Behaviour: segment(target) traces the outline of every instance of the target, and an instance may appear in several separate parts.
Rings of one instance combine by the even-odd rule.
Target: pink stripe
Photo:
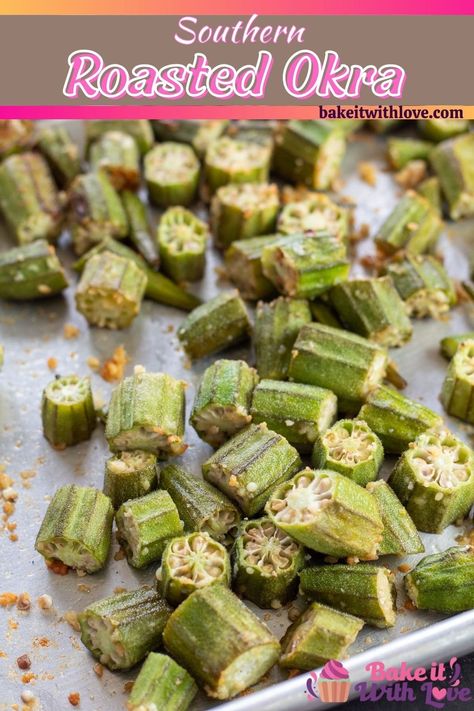
[[[146,106],[106,105],[84,106],[73,105],[69,106],[55,105],[57,106],[0,106],[0,119],[140,119],[178,119],[183,118],[206,119],[252,118],[267,119],[305,118],[314,119],[318,117],[315,107],[309,106],[182,106]]]

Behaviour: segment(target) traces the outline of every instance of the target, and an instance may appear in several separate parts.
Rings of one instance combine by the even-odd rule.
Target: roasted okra
[[[167,655],[150,652],[147,657],[134,684],[127,703],[127,711],[187,711],[198,690],[193,678],[181,667]]]
[[[159,266],[159,257],[158,248],[152,236],[147,214],[147,208],[136,193],[130,190],[124,190],[121,196],[123,204],[129,224],[129,236],[133,245],[138,251],[143,258],[151,267],[156,268]]]
[[[224,249],[237,240],[247,239],[260,235],[268,235],[274,231],[279,205],[278,187],[274,184],[236,183],[230,183],[218,189],[211,202],[210,223],[215,242],[218,247]]]
[[[150,452],[136,450],[119,452],[106,461],[105,468],[103,492],[110,498],[115,509],[117,509],[126,501],[144,496],[157,486],[157,464],[156,455]]]
[[[285,234],[308,233],[328,233],[337,237],[343,242],[347,239],[350,228],[350,214],[348,209],[339,205],[330,199],[327,195],[319,193],[310,193],[306,198],[286,204],[283,208],[278,219],[278,232]]]
[[[128,134],[134,138],[141,155],[145,154],[152,148],[154,141],[153,133],[149,120],[89,120],[85,122],[86,136],[86,141],[88,145],[100,138],[105,133],[112,131],[119,131]]]
[[[106,172],[114,188],[119,191],[126,189],[134,190],[138,188],[140,180],[140,158],[137,144],[129,134],[118,131],[104,132],[89,148],[89,157],[91,165],[94,170],[102,170]]]
[[[379,555],[409,555],[424,552],[424,546],[413,521],[404,506],[391,488],[382,478],[373,482],[369,482],[365,488],[374,496],[378,504],[384,527],[383,537],[378,550]]]
[[[34,125],[32,121],[28,120],[8,119],[0,120],[0,157],[3,158],[13,153],[20,152],[30,145],[34,129]]]
[[[199,160],[191,147],[179,143],[167,142],[154,146],[146,155],[144,159],[144,176],[151,202],[160,207],[166,207],[176,205],[189,205],[194,199],[198,184],[200,168]]]
[[[408,315],[415,318],[423,318],[429,316],[437,318],[448,312],[451,307],[456,303],[456,295],[453,283],[442,264],[435,257],[428,255],[412,255],[408,254],[401,259],[390,262],[386,268],[387,273],[392,279],[396,289],[405,304]]]
[[[191,145],[199,157],[203,157],[210,143],[220,137],[228,124],[228,120],[187,120],[152,120],[151,123],[156,137],[161,141],[172,141],[185,143]]]
[[[264,247],[278,245],[285,242],[287,236],[281,235],[269,235],[234,242],[226,251],[224,256],[225,260],[226,271],[231,281],[239,290],[243,298],[250,300],[266,299],[276,294],[276,289],[272,282],[264,275],[262,264],[262,256]]]
[[[227,137],[222,137],[211,143],[206,152],[204,170],[207,187],[212,195],[219,188],[230,183],[261,183],[266,182],[268,178],[270,158],[270,150],[268,146],[252,142],[237,140]]]
[[[392,254],[402,249],[413,254],[419,254],[433,251],[436,246],[442,225],[440,218],[428,200],[422,196],[410,190],[405,195],[397,204],[380,228],[375,238],[378,247],[386,254]]]
[[[57,378],[47,385],[43,392],[41,410],[44,437],[57,449],[61,449],[89,439],[96,425],[97,417],[94,405],[90,381],[90,377],[80,377],[76,375],[70,375]]]
[[[60,125],[53,125],[42,129],[38,137],[37,146],[48,162],[55,178],[62,187],[67,187],[70,183],[81,171],[81,164],[78,146],[74,143],[65,127]]]
[[[474,423],[474,338],[460,343],[451,359],[445,379],[443,383],[440,399],[447,413],[473,425]]]
[[[208,236],[208,226],[187,209],[179,206],[170,208],[162,215],[157,231],[157,241],[161,263],[165,272],[176,282],[193,281],[199,280],[203,277],[205,268],[205,253]]]
[[[0,299],[18,301],[42,299],[59,294],[68,286],[68,281],[64,270],[56,254],[55,248],[44,240],[36,240],[31,243],[5,251],[0,254]]]

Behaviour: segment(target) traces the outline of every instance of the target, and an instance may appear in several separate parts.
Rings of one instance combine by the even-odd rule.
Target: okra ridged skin
[[[471,448],[446,430],[433,433],[428,432],[419,436],[401,456],[390,476],[388,482],[406,508],[418,530],[430,533],[440,533],[450,524],[465,516],[474,502],[474,456]]]
[[[249,425],[238,433],[213,454],[202,466],[203,478],[217,487],[239,506],[246,516],[253,516],[262,509],[276,486],[293,476],[301,467],[301,460],[297,450],[288,443],[284,437],[268,429],[265,423]]]
[[[295,381],[325,387],[333,391],[337,397],[356,404],[364,401],[372,390],[377,387],[385,376],[388,360],[386,349],[362,337],[343,330],[320,324],[313,323],[303,326],[295,342],[289,368],[289,379]]]
[[[418,130],[428,139],[437,143],[441,142],[458,135],[465,133],[469,131],[469,121],[466,119],[427,119],[427,120],[418,120]]]
[[[398,293],[390,276],[385,276],[377,278],[370,278],[354,279],[333,287],[330,293],[331,303],[342,323],[349,329],[383,346],[390,347],[400,347],[411,338],[413,330],[405,305]]]
[[[153,204],[159,207],[167,207],[177,205],[187,206],[194,200],[199,180],[200,166],[199,160],[191,147],[181,143],[166,142],[154,146],[146,155],[144,159],[144,176],[150,200]]]
[[[361,619],[319,603],[315,602],[290,626],[281,641],[282,647],[282,653],[279,661],[280,667],[309,671],[323,664],[331,659],[339,659],[345,656],[349,647],[355,640],[364,623]]]
[[[37,147],[47,160],[53,174],[61,187],[67,187],[71,182],[81,171],[81,164],[79,148],[72,140],[68,132],[63,125],[53,125],[45,128],[40,131],[37,141]]]
[[[442,204],[441,185],[438,177],[432,176],[422,181],[416,188],[417,192],[425,198],[430,204],[437,214],[441,216],[442,212]]]
[[[62,487],[55,492],[47,509],[35,542],[35,549],[47,560],[59,560],[69,567],[88,573],[94,573],[103,568],[107,559],[111,543],[113,516],[113,509],[109,498],[95,488],[81,487],[70,484]]]
[[[230,360],[222,359],[216,361],[204,372],[197,391],[190,418],[190,423],[202,439],[215,448],[219,447],[228,439],[250,423],[252,418],[250,412],[253,391],[258,381],[257,372],[242,360]]]
[[[386,134],[391,132],[398,127],[402,120],[396,119],[372,119],[367,122],[372,131],[377,134],[380,135]]]
[[[132,690],[127,703],[127,711],[187,711],[197,693],[198,688],[193,679],[186,671],[167,655],[150,652],[141,668],[138,676],[134,682]]]
[[[428,200],[410,189],[396,205],[388,217],[383,223],[375,237],[375,242],[382,252],[386,254],[392,254],[402,249],[413,254],[421,254],[427,252],[431,252],[435,249],[442,226],[442,222],[439,216]]]
[[[167,209],[161,218],[157,230],[157,241],[163,270],[176,282],[197,281],[203,278],[206,262],[206,247],[209,235],[207,224],[198,218],[191,212],[185,208],[178,206]]]
[[[173,612],[166,625],[163,635],[164,644],[169,652],[178,663],[184,666],[211,697],[223,700],[231,698],[256,683],[279,660],[280,644],[264,624],[225,586],[215,585],[194,592]]]
[[[251,411],[252,421],[257,424],[265,422],[270,429],[286,438],[286,440],[300,452],[310,452],[317,438],[322,435],[335,420],[337,412],[337,398],[332,391],[316,386],[268,379],[260,381],[253,393]]]
[[[396,615],[396,599],[395,578],[393,574],[388,568],[367,564],[348,565],[342,564],[334,565],[321,565],[305,568],[300,574],[300,590],[305,597],[321,602],[360,618],[370,625],[380,628],[392,627],[395,623]]]
[[[34,129],[33,121],[27,120],[9,119],[0,121],[0,157],[3,158],[13,153],[19,152],[28,148],[31,142]]]
[[[380,440],[364,421],[358,420],[344,419],[338,421],[331,427],[319,433],[314,443],[312,458],[313,466],[317,469],[329,469],[344,475],[359,485],[363,486],[376,479],[384,458],[383,446]]]
[[[192,146],[198,156],[202,159],[210,143],[219,138],[224,131],[228,123],[228,120],[151,120],[153,130],[157,139],[161,141],[170,141],[186,143]]]
[[[231,183],[235,184],[242,183],[264,183],[268,181],[269,168],[271,151],[269,147],[253,142],[238,140],[225,136],[212,142],[206,152],[204,164],[204,175],[207,187],[212,196],[220,187]]]
[[[106,172],[114,188],[119,191],[125,189],[136,190],[140,182],[140,156],[136,142],[129,134],[115,130],[103,133],[89,148],[89,160],[94,171],[102,170]]]
[[[408,315],[415,318],[424,318],[430,316],[436,319],[448,312],[457,300],[453,282],[448,275],[444,267],[435,257],[428,255],[407,255],[403,258],[389,263],[386,268],[386,272],[391,278],[399,295],[405,304]]]
[[[121,329],[129,327],[134,319],[139,313],[147,282],[146,274],[135,262],[119,256],[110,252],[105,251],[88,259],[76,290],[75,296],[76,308],[86,319],[91,326],[113,329]]]
[[[456,351],[449,364],[445,379],[443,383],[440,398],[441,402],[447,413],[471,424],[474,424],[474,338],[460,343]]]
[[[157,487],[158,468],[155,454],[138,450],[127,452],[120,452],[108,459],[105,465],[103,492],[111,499],[114,509],[118,509],[123,502],[144,496]]]
[[[86,607],[78,616],[81,632],[81,641],[98,660],[112,671],[130,669],[143,659],[147,654],[161,644],[164,627],[173,610],[156,590],[147,587],[143,587],[136,590],[120,593],[100,600]]]
[[[184,320],[178,330],[178,337],[185,352],[193,360],[224,350],[245,340],[250,336],[251,326],[245,305],[237,290],[223,292],[193,310]]]
[[[80,377],[75,374],[58,378],[49,383],[43,391],[41,409],[42,417],[43,433],[47,440],[57,449],[63,449],[89,439],[96,425],[97,419],[89,377]]]
[[[362,407],[357,417],[365,421],[381,440],[386,452],[399,454],[405,451],[411,442],[423,433],[429,430],[437,430],[442,426],[443,421],[440,415],[421,403],[411,399],[391,388],[381,385],[368,395],[366,403]]]
[[[291,479],[274,488],[267,502],[265,510],[275,525],[300,543],[315,551],[338,558],[345,557],[355,557],[366,560],[373,560],[377,558],[378,547],[382,539],[383,525],[375,499],[364,489],[346,477],[333,471],[304,469]]]
[[[169,464],[162,470],[160,478],[160,487],[168,491],[177,508],[186,532],[199,531],[205,532],[220,542],[226,542],[236,530],[240,521],[240,512],[227,496],[218,489],[207,482],[194,476],[175,464]]]
[[[314,321],[321,324],[341,329],[343,327],[334,310],[327,302],[327,300],[323,294],[322,298],[311,301],[310,306],[311,314]]]
[[[279,208],[279,200],[278,189],[275,184],[259,183],[230,183],[219,188],[212,199],[210,214],[210,224],[216,246],[222,249],[227,248],[233,241],[247,239],[260,235],[268,235],[274,232]]]
[[[168,540],[180,535],[183,531],[183,523],[180,519],[177,508],[169,494],[163,490],[158,490],[142,497],[124,502],[117,511],[115,517],[117,528],[117,535],[126,552],[128,562],[135,568],[142,568],[155,561],[160,559]]]
[[[43,239],[54,242],[61,232],[63,224],[63,207],[61,197],[57,189],[46,161],[39,153],[26,152],[19,154],[14,154],[6,158],[0,165],[0,209],[10,229],[19,245],[24,245],[38,239]]]
[[[431,152],[434,146],[431,142],[418,139],[408,138],[402,138],[390,137],[387,143],[387,154],[390,165],[396,170],[403,169],[411,160],[428,160]]]
[[[255,315],[254,342],[257,370],[260,377],[268,379],[283,380],[287,378],[292,349],[299,332],[304,325],[311,322],[311,313],[308,301],[304,299],[292,299],[285,297],[280,297],[268,303],[262,301],[258,302]]]
[[[404,583],[407,594],[418,609],[427,609],[449,614],[474,609],[474,552],[470,546],[464,547],[452,547],[442,552],[424,557],[404,578]]]
[[[440,181],[443,193],[448,203],[450,217],[454,220],[474,215],[474,177],[472,173],[472,165],[474,161],[474,133],[469,133],[440,143],[431,155],[431,164]]]
[[[42,299],[59,294],[68,286],[68,281],[64,270],[56,254],[55,248],[44,240],[35,240],[34,242],[18,247],[0,253],[0,299],[19,301]]]
[[[250,300],[266,299],[276,295],[276,289],[272,282],[264,275],[262,267],[262,255],[264,247],[279,244],[285,241],[286,235],[269,235],[234,242],[226,251],[224,256],[226,271],[228,276],[232,282],[239,290],[243,298]]]
[[[289,121],[280,135],[276,137],[275,147],[273,157],[273,168],[278,175],[284,179],[297,184],[302,183],[315,190],[329,190],[333,181],[337,177],[346,147],[344,132],[324,122],[315,120],[305,121]]]
[[[121,195],[124,208],[129,223],[130,239],[135,248],[143,258],[152,268],[157,269],[160,263],[158,249],[152,236],[147,214],[147,209],[145,205],[137,194],[130,190],[124,190]]]
[[[333,235],[341,240],[341,242],[345,242],[349,234],[351,223],[350,213],[348,209],[339,205],[330,199],[327,195],[319,193],[310,193],[308,197],[285,205],[279,215],[277,228],[279,233],[288,234],[322,232]]]
[[[185,383],[167,374],[138,372],[122,381],[112,393],[106,424],[105,436],[112,452],[140,449],[153,452],[160,457],[177,456],[183,453],[187,447],[183,440],[185,408]]]
[[[440,352],[447,360],[451,360],[451,359],[455,354],[460,344],[466,341],[474,340],[474,330],[466,333],[448,336],[441,339],[440,344]]]
[[[141,155],[146,154],[152,147],[154,143],[153,131],[150,122],[147,120],[89,120],[85,122],[86,138],[87,146],[98,139],[105,133],[112,131],[119,131],[128,134],[134,138]]]
[[[366,489],[376,498],[384,526],[383,538],[379,547],[379,555],[410,555],[424,552],[425,548],[414,523],[407,511],[391,488],[383,479],[368,483]]]
[[[263,609],[277,609],[296,596],[299,572],[304,566],[305,556],[303,547],[274,525],[270,519],[266,517],[242,523],[232,551],[233,571],[233,587],[239,595],[253,602]]]

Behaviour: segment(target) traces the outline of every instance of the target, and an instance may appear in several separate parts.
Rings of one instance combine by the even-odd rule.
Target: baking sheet
[[[89,369],[86,360],[91,355],[104,362],[119,344],[124,344],[130,360],[125,373],[131,373],[134,365],[141,364],[150,370],[163,370],[188,381],[187,402],[188,415],[198,380],[211,360],[201,360],[188,369],[174,333],[184,314],[145,300],[141,314],[128,331],[119,332],[91,329],[73,307],[74,280],[64,297],[37,304],[0,304],[0,341],[5,347],[5,365],[0,374],[0,465],[12,479],[19,494],[15,512],[9,520],[17,523],[18,541],[12,542],[7,530],[0,530],[0,592],[29,593],[33,602],[29,612],[19,612],[15,607],[0,609],[0,709],[10,709],[13,703],[20,703],[20,692],[27,687],[40,699],[39,709],[61,711],[70,707],[67,697],[72,691],[81,693],[81,711],[106,711],[125,707],[124,684],[136,676],[137,670],[120,674],[105,670],[101,679],[92,671],[95,661],[81,644],[78,635],[62,617],[69,610],[80,611],[90,603],[120,588],[130,589],[153,581],[155,566],[142,572],[131,569],[125,560],[114,560],[119,546],[114,542],[108,567],[94,576],[80,577],[71,571],[65,578],[50,573],[34,549],[34,540],[52,492],[67,482],[102,488],[103,466],[108,452],[100,425],[90,441],[61,452],[54,451],[42,437],[39,405],[42,389],[54,376],[46,364],[49,357],[58,359],[57,373],[91,373],[95,393],[107,401],[112,387]],[[381,138],[362,133],[351,140],[343,167],[342,194],[356,201],[356,224],[369,223],[371,236],[396,202],[400,190],[386,171]],[[442,413],[438,398],[447,363],[438,354],[438,339],[450,333],[458,333],[474,327],[473,315],[467,305],[456,309],[447,322],[417,321],[413,338],[403,349],[391,352],[408,381],[406,393]],[[397,626],[391,630],[364,629],[351,649],[351,656],[370,650],[375,660],[381,652],[375,647],[400,639],[406,652],[421,649],[423,640],[417,640],[414,650],[408,633],[443,619],[439,614],[405,612],[401,593]],[[474,239],[473,220],[449,226],[440,241],[450,273],[460,279],[467,276],[467,255]],[[188,426],[186,439],[190,446],[180,462],[196,475],[212,450]],[[261,697],[260,709],[296,709],[295,684],[291,683]],[[219,280],[220,257],[210,248],[206,276],[197,292],[209,299],[225,286]],[[423,535],[427,552],[442,550],[452,544],[464,529],[450,527],[441,536]],[[288,625],[287,609],[265,613],[250,605],[280,638]],[[360,160],[373,162],[377,169],[377,185],[372,188],[358,177],[357,167]],[[26,685],[15,659],[26,652],[30,656],[32,677]],[[472,445],[472,431],[460,423],[448,418],[450,427]],[[53,598],[53,610],[41,612],[35,599],[45,592]],[[191,711],[203,711],[218,705],[200,694]],[[275,669],[257,688],[264,688],[288,677]],[[449,654],[463,653],[458,629],[449,641]],[[64,324],[75,324],[80,332],[76,339],[65,339]],[[66,233],[61,240],[60,252],[66,263],[70,263]],[[232,356],[247,358],[252,356],[247,346],[232,351]],[[83,126],[71,121],[68,127],[80,141]],[[359,245],[359,254],[373,250],[370,238]],[[0,235],[0,249],[11,245],[11,240],[4,231]],[[395,569],[403,560],[384,557],[383,562]],[[474,613],[469,613],[466,623],[474,627]],[[394,460],[388,460],[383,471],[388,472]],[[241,702],[250,704],[251,696],[243,697]],[[449,625],[442,638],[449,638]]]

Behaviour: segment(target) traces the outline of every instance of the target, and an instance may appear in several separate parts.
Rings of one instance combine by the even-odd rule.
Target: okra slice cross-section
[[[474,424],[474,338],[460,343],[448,367],[448,370],[444,381],[442,387],[440,399],[447,413],[469,423]]]
[[[278,189],[276,185],[264,183],[259,184],[251,183],[230,183],[219,188],[212,200],[210,215],[211,228],[216,244],[219,248],[227,247],[236,240],[248,239],[260,235],[268,235],[274,231],[279,205]]]
[[[183,144],[166,142],[154,146],[146,155],[144,159],[144,176],[151,202],[160,207],[166,207],[174,205],[188,205],[193,201],[197,189],[200,167],[199,160],[191,147]]]
[[[446,313],[456,302],[456,296],[453,283],[447,274],[445,268],[436,258],[429,255],[407,255],[402,259],[388,263],[386,270],[388,275],[392,278],[394,285],[404,302],[409,316],[417,318],[423,318],[429,316],[437,318]]]
[[[325,194],[314,193],[301,200],[289,203],[284,206],[278,218],[278,232],[285,234],[325,232],[335,236],[344,242],[348,236],[350,224],[350,214],[347,208],[339,206]]]
[[[103,491],[110,498],[115,509],[119,508],[121,504],[130,499],[135,499],[147,494],[157,486],[157,459],[154,453],[138,450],[120,452],[108,459],[105,466],[104,483]]]
[[[270,147],[253,142],[242,141],[225,136],[211,143],[206,152],[204,167],[205,179],[211,195],[220,187],[232,183],[257,183],[266,182],[268,178],[270,155]]]
[[[55,248],[44,240],[36,240],[31,243],[5,251],[0,254],[0,298],[15,301],[33,300],[47,298],[61,293],[69,284],[64,270],[56,254]]]
[[[146,659],[134,684],[127,703],[127,711],[187,711],[198,690],[193,678],[181,667],[167,655],[150,652]]]
[[[208,229],[206,224],[187,209],[178,206],[170,208],[162,215],[157,232],[157,240],[162,265],[165,272],[176,282],[189,281],[197,281],[203,277],[205,266],[205,253],[208,236]]]
[[[56,448],[61,449],[89,439],[96,425],[97,419],[89,377],[80,377],[76,375],[57,377],[43,390],[41,411],[44,437]]]

